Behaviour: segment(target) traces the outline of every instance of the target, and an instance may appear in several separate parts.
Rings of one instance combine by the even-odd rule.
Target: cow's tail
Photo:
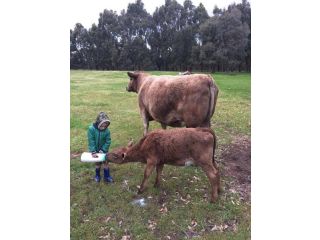
[[[213,146],[213,150],[212,161],[214,166],[216,167],[215,160],[215,152],[217,143],[217,139],[215,134],[213,130],[212,129],[212,133],[214,140]]]
[[[217,101],[218,94],[219,90],[215,83],[213,78],[211,77],[213,76],[208,75],[209,79],[209,106],[206,119],[205,120],[206,123],[208,123],[209,128],[211,124],[210,123],[211,117],[213,116],[215,109],[215,108]]]

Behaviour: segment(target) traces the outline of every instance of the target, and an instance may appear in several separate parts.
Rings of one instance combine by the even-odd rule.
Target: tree
[[[87,52],[88,46],[88,33],[81,23],[77,23],[75,26],[74,31],[70,30],[70,64],[71,68],[79,69],[84,68],[84,69],[88,68],[87,64],[88,60]]]
[[[242,0],[242,4],[237,5],[242,14],[242,22],[248,24],[250,33],[249,32],[248,38],[248,42],[245,50],[246,52],[245,62],[246,64],[246,70],[249,71],[251,70],[250,65],[251,67],[251,10],[250,3],[246,0]]]
[[[215,5],[213,11],[213,15],[217,16],[221,16],[223,12],[224,11],[216,6],[218,5]]]
[[[232,7],[225,11],[216,11],[215,15],[200,26],[200,31],[201,39],[203,43],[202,50],[205,57],[205,64],[210,70],[227,71],[241,70],[241,66],[246,56],[245,49],[248,41],[249,29],[247,23],[242,23],[241,18],[242,16],[241,11],[236,8]]]
[[[97,59],[96,64],[97,68],[103,70],[116,69],[118,64],[113,60],[118,57],[118,40],[120,36],[120,28],[119,21],[117,13],[111,10],[105,9],[100,15],[98,21],[98,25],[96,30],[94,42],[96,46],[96,55]]]
[[[149,37],[151,33],[151,26],[152,18],[150,14],[144,9],[144,5],[141,0],[138,0],[134,3],[129,3],[127,10],[128,12],[122,11],[120,18],[121,28],[121,53],[120,58],[123,63],[121,68],[134,69],[145,69],[152,68],[150,49],[148,48],[148,44]]]
[[[176,34],[183,28],[182,14],[183,8],[177,1],[173,0],[166,0],[164,5],[156,9],[153,15],[153,24],[152,33],[150,37],[150,43],[153,60],[156,64],[159,70],[172,70],[176,69],[176,65],[174,65],[174,42],[177,38]]]
[[[225,9],[221,9],[215,6],[213,10],[213,16],[209,17],[204,5],[200,3],[196,8],[190,0],[185,0],[181,6],[176,0],[165,0],[164,4],[156,9],[152,16],[145,9],[142,0],[137,0],[133,3],[129,3],[126,10],[121,11],[119,15],[114,11],[106,9],[99,14],[98,25],[94,24],[87,30],[80,23],[76,24],[74,29],[70,31],[70,68],[75,69],[100,69],[104,70],[115,69],[146,70],[156,69],[161,70],[177,70],[182,71],[186,70],[217,71],[250,71],[251,59],[251,10],[249,2],[245,0],[238,4],[231,4]]]

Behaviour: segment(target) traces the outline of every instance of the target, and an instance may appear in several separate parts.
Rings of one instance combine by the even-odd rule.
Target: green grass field
[[[195,237],[199,239],[249,239],[251,234],[250,211],[251,203],[240,199],[237,193],[224,190],[215,204],[209,204],[207,195],[209,183],[205,175],[200,168],[190,167],[175,167],[165,165],[160,189],[153,188],[155,173],[150,177],[146,191],[141,196],[136,194],[137,188],[143,177],[144,164],[136,163],[122,165],[110,164],[111,173],[115,181],[114,185],[93,182],[94,172],[94,165],[80,162],[79,156],[71,158],[70,166],[71,190],[71,239],[185,239]],[[71,71],[71,140],[71,156],[87,150],[87,127],[94,121],[98,111],[105,111],[111,119],[110,127],[112,142],[110,150],[119,146],[126,145],[131,137],[136,142],[142,137],[143,127],[139,114],[136,93],[129,93],[125,90],[128,80],[126,72],[118,71]],[[220,90],[215,113],[212,119],[212,127],[216,132],[218,140],[218,165],[219,163],[219,150],[231,143],[235,136],[250,136],[250,74],[223,74],[218,73],[213,76]],[[144,197],[147,203],[146,207],[133,206],[130,202],[139,197]],[[153,71],[153,75],[177,75],[177,72],[159,72]],[[150,122],[150,130],[160,128],[160,123]],[[230,178],[222,176],[222,187],[228,182]]]

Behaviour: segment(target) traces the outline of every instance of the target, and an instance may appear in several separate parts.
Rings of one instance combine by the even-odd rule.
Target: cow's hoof
[[[160,184],[159,183],[155,183],[154,186],[154,188],[159,188],[160,186]]]
[[[139,189],[137,193],[138,194],[142,194],[144,192]]]

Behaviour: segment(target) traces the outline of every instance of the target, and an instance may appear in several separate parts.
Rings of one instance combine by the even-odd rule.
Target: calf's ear
[[[134,146],[133,145],[133,139],[131,139],[128,144],[127,146],[130,147]]]

